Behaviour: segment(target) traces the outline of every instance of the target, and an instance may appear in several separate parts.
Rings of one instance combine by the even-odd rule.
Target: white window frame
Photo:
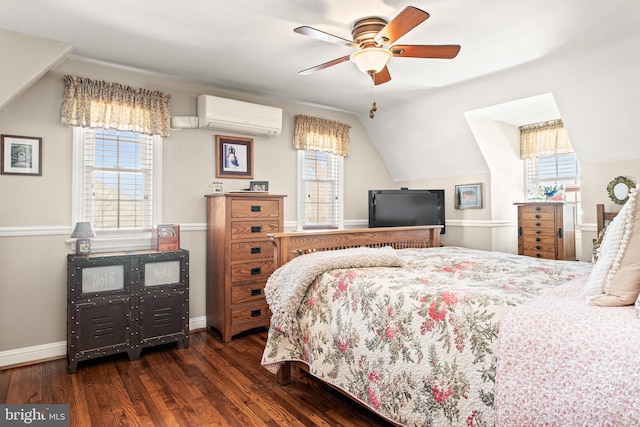
[[[565,184],[565,193],[570,192],[579,192],[580,188],[580,165],[574,152],[569,153],[546,155],[544,157],[554,158],[557,171],[558,162],[558,158],[563,157],[573,156],[575,161],[577,175],[574,177],[564,177],[556,175],[544,180],[547,181],[551,181],[547,185]],[[523,163],[524,169],[525,193],[525,197],[528,198],[530,186],[537,184],[534,183],[531,175],[532,167],[531,162],[539,162],[539,157],[537,157],[526,159]],[[573,183],[569,183],[566,181],[576,181]]]
[[[101,252],[119,250],[137,250],[152,249],[151,229],[141,229],[139,230],[126,230],[96,231],[97,236],[92,241],[92,252]],[[83,203],[84,191],[84,149],[85,129],[80,127],[73,127],[73,162],[72,185],[72,228],[77,222],[84,221]],[[152,224],[162,224],[162,138],[155,134],[152,139],[153,151],[153,181],[152,204]]]
[[[321,226],[304,228],[304,201],[306,197],[304,193],[304,179],[303,175],[304,167],[304,162],[306,150],[297,150],[297,193],[298,197],[297,204],[297,231],[300,231],[314,229],[332,229],[336,228],[340,229],[344,229],[344,157],[335,154],[338,165],[338,178],[337,182],[338,188],[338,196],[336,202],[338,204],[337,209],[337,224],[327,227],[323,227]]]

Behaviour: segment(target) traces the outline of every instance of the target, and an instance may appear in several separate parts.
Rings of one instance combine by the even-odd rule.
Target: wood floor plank
[[[0,370],[0,403],[70,404],[72,427],[98,426],[137,426],[142,427],[189,426],[264,426],[268,427],[289,426],[340,426],[355,427],[392,425],[306,374],[292,370],[292,383],[284,387],[276,383],[275,376],[259,365],[267,336],[265,329],[237,335],[230,343],[223,343],[215,332],[202,331],[190,334],[190,348],[182,349],[173,344],[143,350],[140,360],[131,361],[123,354],[81,362],[76,373],[69,374],[66,360],[55,360],[29,366]]]

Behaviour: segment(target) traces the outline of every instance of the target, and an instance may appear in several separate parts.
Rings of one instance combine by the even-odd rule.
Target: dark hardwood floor
[[[33,365],[0,371],[0,403],[70,404],[71,426],[357,426],[391,426],[387,422],[369,412],[338,392],[303,373],[293,370],[291,384],[283,386],[277,384],[273,375],[259,365],[266,337],[266,331],[241,334],[225,345],[211,332],[200,331],[191,334],[189,349],[179,349],[175,344],[143,350],[140,360],[129,361],[126,354],[116,355],[79,363],[76,374],[69,374],[66,360],[55,360]]]

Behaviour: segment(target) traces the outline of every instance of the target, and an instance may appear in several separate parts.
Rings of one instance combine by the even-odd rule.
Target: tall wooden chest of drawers
[[[516,203],[518,210],[518,254],[540,258],[562,260],[576,260],[575,229],[575,206],[562,202],[533,202],[531,203]]]
[[[247,330],[269,325],[271,315],[264,296],[264,287],[267,279],[275,269],[274,249],[266,234],[284,231],[283,196],[264,193],[228,193],[207,195],[207,260],[206,307],[208,328],[215,328],[221,335],[223,342],[229,342],[234,335]]]

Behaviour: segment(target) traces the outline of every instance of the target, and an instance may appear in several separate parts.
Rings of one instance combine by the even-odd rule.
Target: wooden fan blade
[[[350,61],[350,56],[348,55],[343,57],[339,58],[333,60],[301,71],[298,73],[304,75],[313,73],[317,71],[319,71],[346,61]]]
[[[382,70],[377,73],[371,75],[371,77],[375,85],[379,85],[387,82],[391,80],[391,77],[388,68],[385,66]]]
[[[378,44],[391,44],[407,33],[421,23],[428,19],[430,15],[426,12],[420,9],[410,6],[408,6],[395,17],[376,35],[375,40]]]
[[[323,41],[336,44],[343,45],[354,48],[359,48],[359,45],[350,40],[345,39],[325,32],[308,26],[300,26],[302,27],[295,28],[294,32],[317,39]]]
[[[452,59],[456,57],[459,52],[461,47],[458,45],[395,45],[390,50],[395,57],[431,58]]]

